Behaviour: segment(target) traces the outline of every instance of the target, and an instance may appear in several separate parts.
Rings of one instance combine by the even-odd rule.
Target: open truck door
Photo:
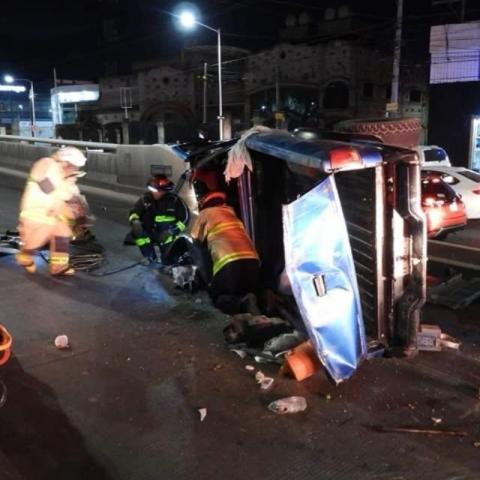
[[[329,176],[313,189],[295,201],[283,207],[284,241],[286,269],[297,305],[318,355],[323,364],[336,383],[346,380],[352,375],[366,355],[366,341],[358,288],[354,264],[344,217],[335,184],[334,176]]]

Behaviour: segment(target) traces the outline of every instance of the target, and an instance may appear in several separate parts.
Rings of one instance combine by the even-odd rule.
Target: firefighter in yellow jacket
[[[74,205],[81,195],[76,183],[79,176],[84,173],[79,170],[86,164],[86,158],[81,151],[73,147],[63,147],[56,151],[51,156],[39,159],[33,165],[28,178],[20,206],[19,229],[21,240],[21,250],[17,257],[17,262],[32,274],[36,269],[33,255],[37,249],[49,244],[50,248],[49,268],[52,275],[71,275],[75,272],[69,265],[69,246],[72,235],[72,227],[75,222],[75,210]]]
[[[206,244],[211,258],[212,266],[210,274],[209,291],[214,300],[221,295],[244,295],[257,289],[259,270],[259,258],[255,248],[244,227],[232,208],[226,204],[226,196],[224,192],[218,191],[207,191],[199,195],[199,215],[196,219],[191,231],[191,237],[198,242]],[[201,182],[195,182],[195,188],[197,192],[201,186]]]

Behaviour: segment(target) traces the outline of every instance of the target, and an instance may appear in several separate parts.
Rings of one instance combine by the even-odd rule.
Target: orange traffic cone
[[[6,363],[10,357],[11,353],[12,338],[8,331],[0,324],[0,366]]]
[[[293,375],[297,381],[301,381],[311,376],[321,368],[321,363],[310,340],[297,346],[290,352],[286,354],[284,366],[283,370],[285,374]]]

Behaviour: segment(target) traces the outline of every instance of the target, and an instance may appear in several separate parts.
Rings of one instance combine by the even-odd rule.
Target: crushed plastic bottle
[[[278,414],[295,413],[303,411],[307,408],[307,403],[305,398],[300,396],[293,396],[280,399],[273,402],[268,405],[268,409],[273,412]]]

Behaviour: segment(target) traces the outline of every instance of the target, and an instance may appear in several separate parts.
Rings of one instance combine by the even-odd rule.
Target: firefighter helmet
[[[157,192],[163,191],[168,192],[173,191],[175,186],[173,182],[164,174],[157,174],[151,178],[147,184],[148,191]]]
[[[57,159],[63,162],[67,162],[76,167],[79,168],[83,167],[86,163],[87,160],[85,156],[78,148],[70,146],[65,146],[67,147],[62,147],[56,151],[54,155],[55,155]]]

